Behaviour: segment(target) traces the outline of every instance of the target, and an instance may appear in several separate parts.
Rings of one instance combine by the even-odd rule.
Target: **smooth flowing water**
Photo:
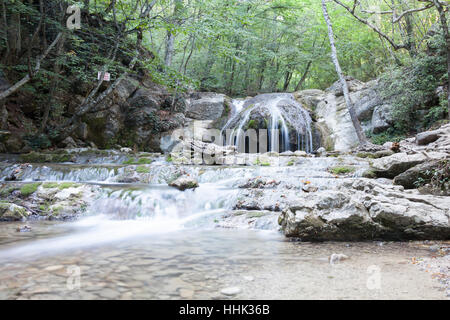
[[[233,110],[232,115],[222,129],[222,135],[226,135],[228,130],[230,131],[224,140],[226,145],[235,145],[242,152],[246,152],[246,130],[251,129],[266,129],[268,138],[268,151],[275,151],[280,152],[292,150],[303,150],[309,153],[313,151],[312,124],[312,120],[309,114],[298,101],[296,101],[292,94],[284,93],[277,94],[262,94],[255,97],[243,100],[232,100]],[[294,140],[296,145],[292,145],[291,140]]]
[[[102,185],[98,198],[91,203],[85,217],[73,222],[55,222],[43,221],[27,222],[32,228],[31,232],[21,233],[15,230],[25,223],[0,223],[0,299],[226,299],[230,298],[251,299],[354,299],[442,298],[444,294],[437,290],[431,278],[410,263],[411,257],[425,254],[424,250],[412,244],[387,243],[381,246],[377,243],[334,243],[318,244],[291,242],[280,233],[275,223],[265,230],[249,230],[245,222],[232,229],[217,228],[217,223],[225,213],[229,212],[239,194],[238,184],[249,178],[283,176],[293,183],[307,177],[317,186],[328,186],[336,180],[325,169],[339,160],[330,158],[318,159],[305,158],[298,167],[229,167],[187,166],[180,168],[168,163],[156,162],[148,167],[152,178],[145,184],[123,184],[115,181],[128,166],[31,165],[22,177],[24,181],[38,180],[44,181],[69,180]],[[166,176],[177,170],[182,170],[200,181],[199,189],[182,192],[167,186]],[[344,253],[352,258],[344,263],[331,266],[327,258],[333,253]],[[369,286],[370,270],[380,270],[380,286]],[[222,294],[221,289],[237,286],[239,294],[229,296]],[[6,165],[1,174],[7,174],[11,168]]]

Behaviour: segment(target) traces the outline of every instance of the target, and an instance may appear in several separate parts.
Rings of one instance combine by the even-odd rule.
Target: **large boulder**
[[[393,120],[392,110],[392,106],[388,104],[384,104],[376,107],[373,112],[371,125],[372,127],[372,132],[376,134],[384,131],[392,126],[394,119]]]
[[[434,142],[439,139],[441,132],[440,130],[436,130],[432,131],[428,131],[420,133],[416,135],[416,141],[417,145],[426,145],[431,143]]]
[[[420,179],[423,179],[423,181],[428,181],[432,178],[433,171],[438,165],[439,161],[428,161],[423,163],[422,163],[411,168],[400,174],[394,178],[394,184],[402,186],[407,189],[413,189],[417,187],[415,183]]]
[[[394,179],[398,175],[413,167],[426,161],[445,159],[448,155],[446,153],[434,152],[429,152],[427,153],[417,153],[413,154],[401,153],[397,153],[393,155],[373,160],[372,164],[372,168],[374,172],[378,177]]]
[[[446,197],[437,197],[414,194],[404,194],[401,187],[377,183],[367,179],[360,179],[353,182],[345,182],[336,190],[321,191],[301,197],[282,212],[279,222],[286,236],[299,238],[304,241],[354,241],[382,239],[387,240],[436,239],[448,239],[450,235],[450,199]]]
[[[222,117],[225,110],[226,95],[208,92],[199,92],[191,95],[189,99],[186,100],[186,116],[193,119],[200,120],[216,120]]]

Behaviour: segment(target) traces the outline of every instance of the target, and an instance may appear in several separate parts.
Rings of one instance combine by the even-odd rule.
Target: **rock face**
[[[225,105],[226,97],[224,94],[220,94],[208,92],[199,92],[191,95],[189,99],[186,100],[186,116],[193,119],[198,120],[216,120],[220,118],[223,114],[225,110]]]
[[[117,144],[131,147],[135,145],[145,151],[160,151],[160,138],[162,134],[183,126],[185,121],[185,102],[183,96],[170,94],[165,88],[145,79],[135,79],[127,76],[114,91],[112,95],[96,106],[94,112],[90,113],[83,118],[83,123],[79,125],[81,129],[81,136],[85,135],[89,141],[93,141],[100,148],[111,147]]]
[[[333,149],[337,151],[348,151],[358,145],[358,139],[345,103],[340,83],[338,81],[320,95],[316,91],[304,90],[294,95],[301,101],[309,102],[315,109],[318,127],[321,129],[323,140],[329,139],[321,143],[329,149]],[[355,110],[364,130],[368,130],[374,133],[378,133],[383,131],[392,126],[391,106],[382,100],[378,92],[378,81],[373,81],[364,83],[348,76],[347,81],[349,86],[351,99],[354,105]]]
[[[448,239],[450,235],[450,199],[446,197],[435,197],[416,194],[404,194],[402,187],[383,185],[371,180],[360,179],[354,182],[344,183],[336,190],[323,192],[319,191],[305,198],[301,198],[294,204],[285,209],[279,218],[279,222],[286,236],[299,238],[304,241],[350,241],[385,239],[398,240],[421,239]]]
[[[376,107],[373,111],[371,126],[372,128],[372,132],[376,134],[384,131],[392,126],[394,120],[392,114],[391,115],[392,106],[387,104],[383,104]]]

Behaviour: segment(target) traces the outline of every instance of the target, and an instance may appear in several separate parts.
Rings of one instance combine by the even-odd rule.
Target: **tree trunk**
[[[55,75],[54,76],[51,83],[48,103],[45,105],[43,115],[40,131],[41,133],[45,131],[50,112],[50,110],[54,102],[54,96],[59,84],[59,74],[61,70],[61,65],[58,59],[57,59],[54,66],[54,70],[53,71]],[[57,56],[60,56],[63,52],[64,44],[65,40],[65,36],[63,35],[62,39],[59,43],[57,49]]]
[[[4,99],[16,91],[31,80],[30,74],[28,72],[27,75],[18,82],[6,90],[2,92],[0,92],[0,101]],[[41,63],[46,57],[53,48],[59,41],[61,39],[62,33],[59,33],[55,39],[46,50],[43,54],[36,59],[36,63],[35,67],[33,71],[33,75],[35,75],[40,71]]]
[[[170,67],[172,63],[173,56],[174,50],[174,37],[173,33],[169,32],[168,31],[166,43],[165,60],[165,65],[168,67]]]
[[[325,20],[328,28],[328,32],[330,43],[332,60],[334,64],[342,86],[345,100],[348,110],[356,132],[359,140],[360,144],[366,143],[366,138],[362,129],[359,121],[357,117],[351,100],[348,86],[340,66],[337,55],[337,51],[335,45],[333,30],[331,21],[329,17],[326,4],[326,0],[322,0],[322,4],[323,14]]]
[[[448,24],[444,9],[438,0],[432,0],[436,7],[438,11],[440,16],[440,20],[443,31],[444,40],[447,46],[447,58],[448,78],[447,91],[448,111],[448,116],[450,120],[450,36],[448,28]]]
[[[168,30],[167,35],[166,45],[165,58],[165,65],[169,68],[172,64],[173,57],[175,48],[174,50],[175,35],[172,30]],[[175,4],[173,16],[174,24],[177,25],[179,24],[178,20],[180,11],[181,11],[183,3],[182,0],[175,0]]]
[[[302,76],[295,89],[295,91],[299,91],[301,87],[306,79],[309,72],[310,66],[311,68],[312,61],[310,60],[307,65],[305,71]]]

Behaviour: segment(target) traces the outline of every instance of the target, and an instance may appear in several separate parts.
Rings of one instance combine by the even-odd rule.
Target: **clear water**
[[[45,181],[71,180],[103,184],[98,199],[90,204],[87,216],[77,221],[64,223],[39,221],[25,223],[32,227],[32,232],[20,233],[15,230],[24,223],[0,223],[0,299],[292,299],[354,299],[442,298],[442,293],[435,289],[433,280],[410,263],[411,257],[421,255],[426,252],[409,244],[345,243],[333,243],[317,244],[290,242],[275,228],[268,230],[248,230],[245,225],[232,229],[217,228],[216,223],[222,215],[230,210],[239,192],[238,185],[250,177],[283,177],[294,184],[306,177],[319,187],[331,186],[336,179],[326,171],[326,167],[340,162],[335,158],[319,159],[304,158],[296,167],[223,167],[191,166],[179,167],[158,163],[152,164],[149,183],[134,185],[116,183],[115,177],[128,167],[54,165],[31,166],[22,178],[27,181],[38,179]],[[168,187],[163,181],[175,170],[182,170],[199,179],[200,188],[183,192]],[[384,271],[380,290],[367,288],[368,268],[374,265]],[[344,253],[352,258],[339,265],[330,265],[327,258],[333,253]],[[234,296],[224,296],[220,290],[230,286],[240,288],[240,293]]]

